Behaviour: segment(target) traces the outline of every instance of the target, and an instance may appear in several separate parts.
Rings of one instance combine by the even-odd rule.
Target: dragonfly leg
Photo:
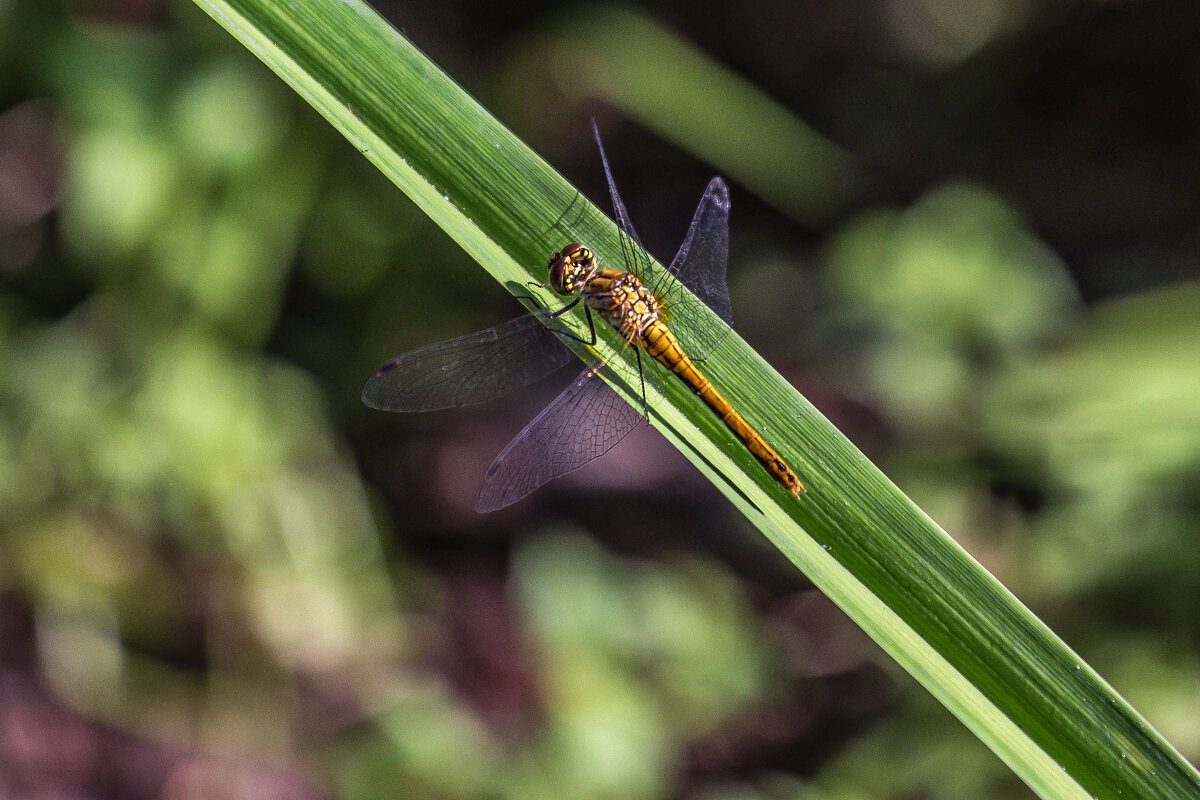
[[[544,311],[545,308],[540,300],[536,296],[530,295],[519,295],[514,298],[523,301],[528,300],[536,307],[538,311]],[[531,281],[525,285],[537,288],[544,288],[544,284],[538,284]]]
[[[648,399],[646,391],[644,371],[641,356],[641,348],[635,348],[635,354],[636,356],[641,386],[641,392],[643,400],[643,407],[644,415],[649,423],[650,420],[648,406]]]
[[[576,306],[581,302],[582,298],[577,298],[562,308],[548,315],[550,319],[555,319]]]
[[[637,333],[636,328],[631,328],[628,333],[622,333],[623,342],[622,353],[628,347],[632,346],[635,353],[641,387],[641,393],[643,400],[643,409],[645,418],[649,421],[648,398],[646,391],[644,369],[641,356],[641,348],[633,344],[637,337]],[[596,371],[607,365],[607,359],[603,359],[597,364]]]
[[[598,339],[592,315],[589,307],[585,305],[584,309],[590,332],[590,339],[578,337],[563,328],[555,331],[558,334],[582,343],[590,347],[594,347],[597,343]],[[551,319],[555,319],[578,304],[581,298],[578,298],[562,309],[548,316]]]
[[[534,289],[545,289],[547,286],[547,282],[527,281],[525,285]],[[534,299],[536,302],[536,298],[528,297],[530,299]],[[520,296],[522,297],[526,297],[528,296]]]

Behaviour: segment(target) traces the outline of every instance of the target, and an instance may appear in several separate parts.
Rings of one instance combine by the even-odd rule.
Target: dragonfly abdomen
[[[676,337],[662,321],[656,319],[645,326],[638,336],[638,342],[650,356],[672,371],[699,396],[722,420],[730,430],[764,466],[775,479],[796,496],[806,490],[794,472],[779,455],[716,389],[713,385],[696,367],[680,346]]]

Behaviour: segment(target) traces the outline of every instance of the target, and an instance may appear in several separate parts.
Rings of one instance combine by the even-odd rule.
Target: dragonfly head
[[[548,264],[550,285],[558,293],[564,295],[575,294],[583,284],[588,275],[595,270],[595,258],[590,249],[580,243],[572,243],[552,254]]]

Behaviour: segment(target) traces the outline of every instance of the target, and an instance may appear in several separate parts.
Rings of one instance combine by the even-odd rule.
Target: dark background
[[[652,430],[633,435],[611,454],[504,511],[478,516],[470,508],[489,461],[568,377],[482,407],[407,417],[362,408],[361,382],[393,354],[503,321],[519,307],[342,139],[208,17],[184,1],[0,1],[0,797],[227,797],[1028,798],[1030,791],[783,560]],[[644,241],[662,259],[673,254],[708,177],[725,174],[733,193],[730,281],[738,331],[941,525],[1036,612],[1193,762],[1200,758],[1200,334],[1200,7],[1193,2],[853,0],[839,3],[657,3],[634,7],[380,2],[376,8],[595,202],[607,203],[588,119],[597,118],[622,192]]]

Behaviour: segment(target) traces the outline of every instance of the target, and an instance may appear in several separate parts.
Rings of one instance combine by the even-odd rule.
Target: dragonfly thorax
[[[591,250],[580,243],[572,243],[552,254],[548,264],[550,286],[560,295],[570,295],[578,293],[597,268],[595,258]]]

